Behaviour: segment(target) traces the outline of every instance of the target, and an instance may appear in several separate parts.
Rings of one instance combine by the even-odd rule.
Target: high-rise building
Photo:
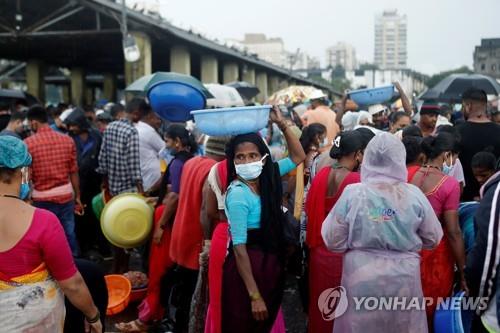
[[[391,10],[375,16],[375,42],[374,63],[382,69],[403,69],[407,67],[407,20],[406,15],[399,15],[397,10]]]
[[[326,51],[326,67],[330,67],[334,68],[341,65],[345,70],[350,71],[357,69],[358,67],[355,48],[351,45],[347,43],[343,42],[338,42],[335,46],[329,47]]]
[[[474,72],[491,76],[500,79],[500,38],[489,38],[487,39],[481,39],[481,45],[475,47],[474,56]]]

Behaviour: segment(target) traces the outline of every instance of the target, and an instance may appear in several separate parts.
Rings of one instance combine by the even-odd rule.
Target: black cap
[[[462,93],[462,100],[469,100],[482,102],[486,103],[487,101],[487,95],[485,91],[480,89],[474,88],[470,88],[468,89]]]
[[[355,130],[351,131],[347,131],[343,132],[336,137],[333,143],[333,145],[330,151],[330,156],[334,159],[338,159],[342,157],[365,148],[363,136],[359,131]]]
[[[374,132],[369,129],[364,127],[361,127],[354,130],[360,133],[363,141],[363,149],[364,149],[375,135]]]

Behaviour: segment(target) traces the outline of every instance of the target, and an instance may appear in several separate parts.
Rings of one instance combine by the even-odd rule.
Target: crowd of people
[[[147,295],[138,306],[137,319],[115,325],[120,332],[145,332],[159,325],[172,332],[287,332],[282,307],[285,279],[296,278],[309,333],[338,332],[433,332],[433,319],[439,301],[460,290],[471,296],[488,297],[488,307],[475,313],[472,332],[500,331],[497,312],[497,273],[499,262],[500,125],[489,111],[485,91],[470,89],[464,92],[461,111],[454,114],[448,106],[425,102],[418,112],[398,83],[394,84],[401,96],[401,111],[377,104],[362,112],[350,106],[347,96],[331,109],[325,95],[312,96],[307,111],[299,115],[295,106],[272,107],[268,127],[259,132],[225,137],[205,137],[190,124],[169,123],[159,118],[144,99],[134,98],[124,104],[107,104],[102,109],[35,105],[26,110],[13,110],[0,133],[0,319],[7,332],[18,332],[43,327],[43,332],[103,332],[107,302],[104,270],[118,275],[129,271],[131,252],[139,258],[148,277]],[[101,230],[98,217],[92,210],[92,200],[101,193],[105,201],[124,193],[140,193],[155,208],[152,234],[146,245],[130,251],[109,244]],[[425,311],[359,310],[351,301],[342,317],[326,319],[319,301],[324,291],[342,286],[350,297],[432,297]],[[475,201],[473,226],[464,224],[460,215],[462,205]]]

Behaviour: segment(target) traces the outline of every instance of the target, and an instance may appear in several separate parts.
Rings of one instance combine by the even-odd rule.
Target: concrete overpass
[[[312,85],[330,94],[334,93],[329,86],[292,74],[288,70],[262,60],[253,55],[217,43],[191,31],[187,31],[174,26],[157,15],[148,15],[127,8],[127,26],[129,31],[135,38],[142,55],[138,62],[131,63],[125,62],[123,57],[121,24],[122,20],[122,3],[109,0],[18,0],[0,2],[0,58],[26,62],[25,77],[28,92],[44,100],[44,96],[47,68],[65,68],[69,70],[69,78],[63,88],[65,99],[77,105],[92,103],[93,95],[88,92],[89,77],[101,77],[100,86],[106,99],[115,101],[117,90],[144,75],[159,71],[170,71],[193,75],[205,83],[226,83],[238,80],[246,81],[258,86],[261,92],[257,99],[262,103],[271,93],[291,84]]]

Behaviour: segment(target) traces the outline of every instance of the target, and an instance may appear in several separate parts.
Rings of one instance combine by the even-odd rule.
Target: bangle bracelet
[[[85,319],[89,324],[93,324],[99,321],[100,319],[100,313],[98,309],[97,311],[97,315],[96,313],[95,317],[90,319],[86,317]]]
[[[255,293],[250,293],[249,295],[252,302],[255,301],[262,299],[262,298],[259,292],[253,292]]]

